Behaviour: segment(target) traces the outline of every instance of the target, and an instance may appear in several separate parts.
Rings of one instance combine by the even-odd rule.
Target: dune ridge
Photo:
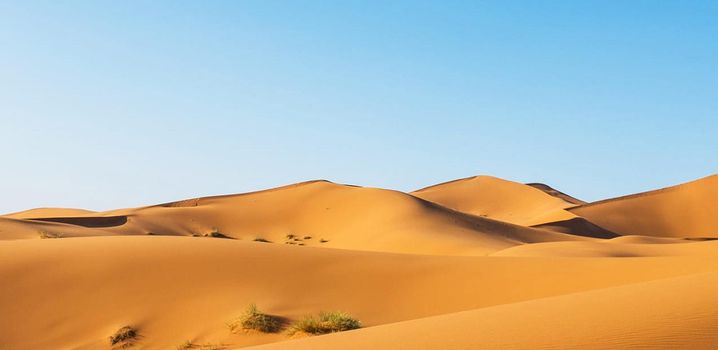
[[[575,218],[574,214],[562,210],[575,205],[558,197],[547,193],[543,190],[530,186],[490,176],[475,176],[426,187],[410,193],[413,195],[434,202],[459,211],[522,225],[530,226],[548,222]]]
[[[682,184],[661,189],[589,203],[568,209],[572,213],[579,215],[609,230],[624,235],[640,235],[670,237],[718,237],[718,182],[718,175],[714,175]]]

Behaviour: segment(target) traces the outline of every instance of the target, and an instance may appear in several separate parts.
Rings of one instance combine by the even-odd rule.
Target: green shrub
[[[208,344],[195,344],[188,340],[186,340],[186,341],[176,347],[176,350],[188,350],[192,349],[201,350],[219,350],[225,348],[221,345],[206,343]]]
[[[324,334],[344,331],[361,328],[361,322],[346,313],[345,312],[334,312],[320,312],[318,317],[310,316],[294,323],[289,331],[292,334],[299,332],[311,334]]]
[[[124,326],[118,330],[112,335],[109,338],[111,345],[122,344],[122,347],[131,346],[132,342],[137,336],[137,330],[129,326]]]
[[[255,330],[267,333],[271,333],[279,331],[282,325],[281,319],[278,317],[266,314],[258,310],[257,305],[253,303],[248,306],[243,315],[228,324],[230,331],[234,333],[240,329],[249,330]]]
[[[54,233],[46,231],[39,231],[38,234],[41,239],[47,239],[62,238],[63,234],[59,233]]]

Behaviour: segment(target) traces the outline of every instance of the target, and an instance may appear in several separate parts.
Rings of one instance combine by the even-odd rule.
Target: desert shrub
[[[268,240],[260,237],[258,237],[253,240],[253,241],[257,242],[270,243],[272,242]]]
[[[306,240],[312,239],[312,236],[304,236],[303,239]]]
[[[289,332],[293,334],[299,332],[310,334],[324,334],[344,331],[361,328],[361,322],[346,313],[334,311],[335,312],[320,312],[317,317],[310,316],[294,323]]]
[[[319,242],[321,243],[325,243],[329,241],[323,238],[322,239],[321,238]]]
[[[116,345],[121,344],[123,347],[131,345],[133,340],[137,337],[137,330],[129,326],[124,326],[118,330],[112,335],[109,338],[111,345],[115,346]]]
[[[54,233],[46,231],[39,231],[38,234],[39,238],[43,239],[47,239],[62,238],[63,234],[59,233]]]
[[[204,234],[204,237],[219,238],[230,239],[234,239],[216,230],[213,230],[212,232]]]
[[[186,340],[186,341],[176,347],[176,350],[188,350],[192,349],[199,350],[219,350],[225,348],[221,345],[206,343],[208,344],[195,344],[188,340]]]
[[[191,341],[187,340],[186,341],[176,347],[176,350],[185,350],[192,349],[196,347]]]
[[[276,332],[281,329],[282,324],[281,319],[278,317],[266,314],[258,310],[257,305],[253,303],[248,306],[243,315],[228,324],[228,326],[233,333],[240,329],[249,330],[256,330],[261,332],[270,333]]]

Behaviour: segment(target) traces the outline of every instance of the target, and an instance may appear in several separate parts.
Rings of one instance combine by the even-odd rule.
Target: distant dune
[[[62,208],[39,208],[8,214],[3,215],[8,218],[21,219],[38,218],[45,217],[59,217],[74,216],[90,214],[95,213],[92,211],[82,209]]]
[[[625,235],[640,235],[670,237],[718,237],[718,174],[709,177],[672,187],[590,203],[569,209],[573,213],[581,216],[611,231]]]
[[[718,175],[670,188],[586,204],[547,185],[518,183],[482,175],[433,185],[411,193],[312,181],[250,193],[189,199],[145,207],[96,212],[81,209],[41,208],[0,216],[0,349],[236,349],[249,347],[259,349],[711,349],[718,341],[718,301],[718,241],[709,238],[718,236]],[[288,334],[291,324],[322,311],[344,311],[362,322],[360,329],[328,335]],[[283,321],[280,332],[232,331],[226,326],[252,304]],[[126,325],[133,330],[131,341],[112,347],[108,337]]]
[[[482,255],[517,244],[563,240],[582,239],[570,235],[521,226],[458,212],[401,192],[336,184],[325,181],[315,181],[258,192],[236,195],[200,198],[141,208],[116,210],[102,213],[89,213],[80,217],[53,217],[44,219],[35,217],[24,221],[28,238],[35,238],[40,231],[49,231],[65,237],[104,235],[205,235],[216,231],[231,238],[247,240],[264,239],[273,242],[373,251],[428,254]],[[300,241],[294,239],[306,236],[312,238]],[[67,223],[48,227],[47,223]]]
[[[517,224],[530,226],[555,221],[572,219],[577,216],[563,210],[575,204],[535,187],[488,176],[476,176],[435,185],[412,192],[414,196],[438,203],[455,210]]]

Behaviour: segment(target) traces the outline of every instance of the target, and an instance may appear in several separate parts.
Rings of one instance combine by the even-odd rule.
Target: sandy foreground
[[[198,198],[145,207],[96,212],[78,209],[42,208],[0,216],[0,349],[113,349],[108,337],[125,325],[138,332],[127,349],[202,349],[651,349],[718,349],[718,246],[718,200],[718,175],[669,188],[588,203],[543,184],[522,184],[487,176],[478,176],[435,185],[409,193],[315,181],[244,194]],[[288,324],[321,311],[345,311],[363,323],[361,329],[318,336],[288,335]],[[227,324],[241,315],[250,303],[285,321],[284,329],[274,333],[229,330]]]

